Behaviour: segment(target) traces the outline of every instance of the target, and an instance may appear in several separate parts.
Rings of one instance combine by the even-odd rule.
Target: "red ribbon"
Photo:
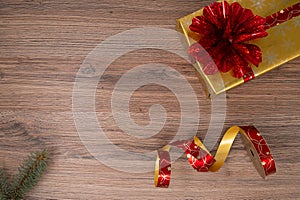
[[[262,61],[262,50],[256,45],[248,43],[249,41],[267,36],[267,29],[296,17],[300,14],[300,5],[299,3],[264,18],[253,14],[251,10],[244,8],[237,2],[230,4],[225,1],[221,2],[216,2],[203,8],[203,16],[198,16],[193,19],[190,28],[194,32],[198,33],[202,36],[200,40],[189,48],[189,52],[195,59],[197,61],[201,63],[204,73],[208,75],[214,74],[220,71],[225,73],[231,70],[234,77],[239,78],[243,78],[245,82],[249,81],[255,77],[250,65],[250,64],[254,64],[257,68]],[[212,60],[210,59],[204,51],[208,52]]]
[[[206,172],[211,171],[213,172],[218,171],[225,161],[232,144],[235,138],[239,131],[242,131],[244,135],[244,142],[246,147],[255,166],[260,174],[263,178],[268,175],[276,172],[276,168],[274,160],[272,156],[269,148],[265,140],[256,128],[252,126],[245,126],[241,127],[232,127],[227,131],[222,139],[219,147],[214,158],[206,149],[198,138],[196,137],[192,140],[178,141],[171,144],[162,149],[158,150],[155,177],[155,187],[168,187],[170,183],[171,175],[171,160],[169,152],[171,146],[183,149],[186,155],[190,165],[196,170],[200,172]]]
[[[268,29],[272,27],[276,26],[293,18],[300,15],[300,3],[294,5],[284,9],[278,12],[266,17],[266,19],[265,28]]]

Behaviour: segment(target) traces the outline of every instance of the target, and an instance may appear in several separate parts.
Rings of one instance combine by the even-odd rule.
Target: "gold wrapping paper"
[[[261,48],[263,54],[262,57],[263,61],[257,66],[251,66],[256,77],[279,66],[284,63],[300,55],[300,41],[299,37],[300,33],[300,17],[296,17],[275,27],[273,27],[267,30],[268,34],[267,37],[251,41],[252,44],[255,44]],[[219,73],[215,75],[207,75],[203,72],[200,64],[197,61],[194,65],[201,81],[207,89],[207,91],[211,97],[244,83],[243,77],[239,79],[234,77],[230,73],[230,71],[226,73]],[[264,17],[268,16],[292,5],[298,2],[296,0],[286,0],[282,1],[272,0],[260,0],[256,1],[252,0],[239,0],[238,2],[244,7],[252,10],[254,14]],[[183,33],[187,48],[199,39],[198,35],[190,30],[189,27],[194,17],[202,15],[202,9],[177,20],[177,28]],[[229,3],[236,2],[232,0],[228,0]]]

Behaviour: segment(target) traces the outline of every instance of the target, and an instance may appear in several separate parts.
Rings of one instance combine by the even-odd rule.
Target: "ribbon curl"
[[[171,175],[171,161],[169,152],[172,146],[183,149],[191,166],[196,170],[200,172],[209,172],[207,171],[216,172],[221,168],[225,161],[227,157],[236,136],[240,133],[245,146],[248,153],[256,169],[260,175],[264,178],[268,175],[276,172],[275,162],[273,158],[269,148],[265,140],[256,128],[252,126],[233,126],[225,133],[216,152],[214,156],[212,156],[202,143],[196,135],[192,140],[177,141],[165,146],[157,152],[157,158],[155,168],[154,182],[156,187],[168,187],[170,183]]]

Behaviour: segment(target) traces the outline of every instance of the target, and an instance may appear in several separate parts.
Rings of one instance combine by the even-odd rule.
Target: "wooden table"
[[[258,127],[268,141],[277,164],[278,172],[264,180],[260,178],[243,148],[241,140],[237,139],[223,168],[218,173],[199,173],[192,169],[183,156],[173,164],[171,185],[169,189],[154,188],[153,183],[153,172],[134,174],[115,170],[103,164],[89,153],[81,141],[75,126],[72,110],[72,93],[76,75],[84,59],[94,48],[108,37],[129,29],[147,26],[174,29],[176,19],[186,15],[213,1],[154,1],[107,0],[97,1],[44,1],[40,0],[24,1],[16,1],[0,0],[0,121],[0,166],[12,176],[17,173],[17,167],[30,152],[46,147],[52,151],[52,159],[47,172],[35,188],[27,195],[26,199],[202,199],[289,199],[300,198],[300,150],[299,146],[300,110],[299,67],[300,59],[296,59],[248,83],[227,92],[227,113],[223,131],[234,125],[247,125],[252,124]],[[165,107],[167,114],[171,116],[168,120],[159,140],[143,140],[131,139],[116,126],[111,114],[110,101],[114,86],[125,71],[139,65],[155,61],[169,66],[180,72],[196,91],[201,113],[198,135],[204,138],[210,119],[211,101],[206,97],[191,65],[177,55],[157,49],[140,49],[122,56],[113,62],[105,72],[98,86],[96,96],[96,114],[111,142],[128,152],[143,152],[152,151],[166,143],[164,139],[176,134],[180,117],[180,108],[175,96],[170,90],[156,84],[151,84],[140,88],[132,94],[130,109],[132,117],[138,124],[145,125],[149,122],[148,110],[151,105],[158,103]]]

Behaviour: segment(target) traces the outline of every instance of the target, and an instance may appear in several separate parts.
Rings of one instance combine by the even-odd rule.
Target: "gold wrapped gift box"
[[[250,43],[255,44],[261,48],[263,61],[257,66],[251,66],[256,77],[279,66],[280,65],[300,55],[300,16],[292,19],[267,30],[269,36],[251,41]],[[226,73],[220,73],[213,75],[205,75],[199,62],[195,62],[194,66],[198,74],[207,87],[207,90],[210,96],[214,96],[222,92],[226,91],[243,83],[245,79],[241,78],[240,79],[233,77],[230,71]],[[292,5],[298,2],[296,0],[287,0],[283,1],[271,0],[260,0],[256,1],[246,0],[239,0],[238,2],[244,7],[252,10],[254,14],[264,17],[268,16]],[[191,31],[189,28],[194,17],[202,15],[202,9],[177,20],[177,28],[185,35],[184,39],[187,44],[187,48],[199,39],[199,35]],[[230,4],[236,1],[228,0]]]

